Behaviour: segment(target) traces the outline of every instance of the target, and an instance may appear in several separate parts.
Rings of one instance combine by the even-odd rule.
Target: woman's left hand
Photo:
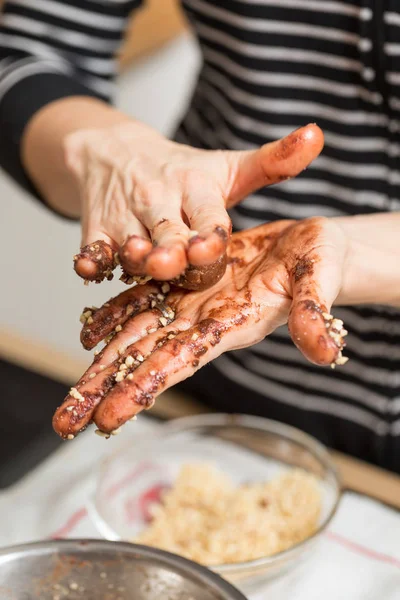
[[[109,335],[110,340],[55,414],[53,422],[54,428],[62,437],[71,439],[93,420],[101,432],[108,435],[141,411],[150,407],[161,392],[188,377],[204,365],[224,352],[253,345],[287,322],[293,342],[310,361],[320,365],[344,364],[346,360],[342,355],[346,332],[341,321],[330,316],[331,305],[340,297],[347,258],[348,240],[343,228],[332,219],[313,218],[302,221],[278,221],[232,235],[228,248],[226,273],[215,286],[200,292],[190,292],[168,284],[153,282],[127,290],[96,311],[85,310],[82,340],[86,348],[92,348]]]

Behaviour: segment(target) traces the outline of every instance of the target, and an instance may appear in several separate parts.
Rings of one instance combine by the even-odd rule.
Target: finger
[[[115,176],[111,176],[108,183],[100,173],[95,173],[90,170],[86,174],[81,173],[79,178],[82,182],[82,176],[85,177],[84,184],[80,184],[82,203],[82,247],[80,253],[74,257],[74,266],[76,273],[87,281],[94,281],[98,284],[106,278],[110,280],[113,276],[112,272],[116,265],[115,254],[118,249],[118,241],[110,234],[105,231],[101,225],[102,217],[100,208],[107,199],[113,199],[115,184]]]
[[[114,255],[117,249],[115,241],[100,228],[96,226],[93,219],[92,202],[92,196],[99,192],[99,187],[102,177],[94,177],[86,170],[82,154],[83,150],[80,143],[80,138],[73,134],[66,141],[66,164],[76,179],[79,189],[83,208],[82,215],[82,239],[80,252],[74,256],[74,268],[77,274],[87,282],[92,281],[99,283],[105,278],[112,279],[112,272],[115,266]]]
[[[323,134],[320,128],[313,123],[296,130],[281,140],[267,144],[254,151],[236,152],[230,152],[230,160],[232,164],[232,170],[235,174],[233,184],[228,194],[227,207],[233,206],[251,193],[265,186],[274,184],[296,176],[307,167],[321,152],[324,142]]]
[[[121,331],[117,332],[106,346],[97,354],[93,363],[87,372],[91,377],[93,372],[97,375],[102,369],[102,365],[110,366],[110,364],[124,355],[128,347],[140,340],[144,337],[154,333],[172,321],[172,314],[166,305],[161,306],[146,311],[128,320],[124,325]]]
[[[117,351],[118,357],[109,365],[105,365],[106,352],[102,353],[102,357],[99,361],[100,355],[74,388],[73,387],[61,406],[57,409],[53,418],[53,428],[63,439],[72,439],[92,421],[94,412],[97,406],[110,390],[122,380],[131,378],[133,373],[149,355],[164,344],[179,331],[190,326],[190,321],[186,320],[174,323],[174,334],[171,326],[161,333],[151,333],[143,336],[144,330],[136,332],[141,337],[137,342],[129,345],[123,353]],[[158,314],[158,324],[154,323],[153,329],[164,327],[165,320]],[[140,318],[143,326],[145,320]]]
[[[335,319],[330,313],[325,304],[317,299],[308,298],[301,301],[297,301],[294,305],[291,313],[289,325],[289,331],[294,342],[308,360],[319,365],[330,365],[333,367],[336,365],[343,365],[348,359],[341,354],[346,345],[344,339],[347,334],[343,327],[343,322],[339,319]]]
[[[114,260],[110,266],[111,270],[118,264],[116,253],[128,237],[134,235],[148,238],[148,232],[130,209],[126,191],[123,181],[115,169],[104,168],[99,170],[95,168],[87,171],[81,184],[82,204],[83,208],[82,215],[82,246],[91,246],[95,240],[103,241],[113,248],[112,256]],[[78,273],[84,276],[88,273],[98,281],[109,273],[104,274],[87,259],[93,257],[85,257],[86,261],[77,261]],[[82,181],[82,175],[78,178]]]
[[[216,262],[225,252],[230,233],[224,227],[217,226],[211,234],[206,237],[200,234],[193,236],[189,241],[188,258],[191,265],[202,267],[210,265]]]
[[[225,207],[225,200],[221,193],[216,193],[215,189],[205,187],[204,182],[199,182],[199,185],[189,187],[183,207],[190,224],[191,232],[191,236],[189,242],[188,259],[190,264],[196,266],[205,266],[213,263],[220,258],[225,251],[231,231],[231,222]]]
[[[213,286],[224,276],[227,265],[227,258],[226,254],[224,254],[210,265],[201,267],[195,267],[191,265],[186,269],[183,275],[173,281],[173,284],[184,289],[194,291],[203,291]]]
[[[175,278],[183,273],[188,264],[186,253],[189,237],[189,229],[178,214],[166,216],[159,214],[156,223],[151,229],[151,233],[154,246],[155,246],[146,259],[145,267],[147,274],[158,280],[170,280]]]
[[[83,246],[78,254],[74,256],[74,268],[77,274],[85,280],[85,282],[92,281],[99,283],[105,279],[111,280],[114,277],[112,272],[117,264],[115,260],[115,246],[101,239],[98,239],[92,243]]]
[[[153,247],[150,239],[140,235],[130,235],[119,251],[119,256],[121,265],[125,272],[131,275],[145,275],[145,259],[151,251]]]
[[[207,319],[170,339],[170,332],[165,341],[161,340],[160,345],[135,371],[130,378],[126,377],[113,388],[98,406],[93,417],[94,421],[99,429],[104,432],[110,433],[141,411],[150,408],[154,403],[155,398],[165,390],[193,374],[199,368],[222,353],[229,343],[229,338],[235,335],[234,330],[229,330],[224,324],[212,319]],[[176,321],[171,327],[177,327]],[[227,339],[220,343],[225,335]],[[167,328],[162,333],[167,333]]]
[[[125,221],[123,229],[117,233],[118,241],[120,246],[119,253],[119,260],[124,273],[132,275],[145,275],[144,264],[144,260],[147,255],[152,250],[152,245],[148,231],[140,221],[129,211],[129,219],[126,218],[120,221]],[[124,276],[120,278],[124,281]]]
[[[63,439],[70,439],[86,428],[91,421],[95,408],[106,394],[117,382],[120,375],[126,370],[126,374],[130,373],[140,364],[141,352],[145,355],[156,347],[160,340],[156,336],[151,337],[151,342],[137,347],[132,345],[150,335],[171,322],[171,318],[160,320],[160,309],[155,308],[127,321],[121,332],[96,356],[93,363],[66,397],[62,405],[57,409],[53,418],[53,428]],[[133,356],[135,360],[127,359]]]
[[[116,361],[107,367],[103,363],[98,363],[99,373],[92,378],[87,371],[76,386],[71,389],[61,406],[57,408],[53,417],[53,428],[56,433],[64,439],[73,439],[79,432],[84,430],[91,421],[94,409],[115,383],[115,377],[118,371],[119,365]]]
[[[342,277],[342,268],[344,257],[343,245],[340,232],[333,229],[324,233],[324,238],[320,238],[322,247],[308,255],[298,256],[294,263],[291,274],[293,297],[293,301],[288,323],[289,330],[294,343],[310,361],[320,365],[341,365],[347,363],[347,358],[342,356],[342,352],[346,344],[344,338],[347,332],[343,327],[343,322],[330,314],[331,307],[339,293]]]
[[[123,268],[129,273],[133,272],[132,265],[136,255],[129,253],[127,257],[124,252],[118,254],[118,249],[127,238],[135,238],[147,243],[148,252],[151,250],[152,246],[145,228],[141,224],[132,213],[128,213],[115,224],[112,220],[108,223],[112,237],[105,234],[102,230],[97,227],[93,227],[92,218],[90,214],[88,218],[90,222],[83,227],[83,246],[79,254],[74,257],[74,266],[76,273],[87,281],[93,281],[99,283],[106,278],[110,280],[113,276],[112,272],[120,262]],[[140,268],[136,269],[139,273]]]
[[[84,324],[81,333],[81,342],[84,348],[89,350],[95,347],[98,343],[109,335],[117,332],[129,318],[149,308],[152,302],[160,302],[165,300],[165,296],[162,292],[160,286],[150,282],[145,285],[131,288],[111,299],[100,308],[95,310],[89,309],[85,309],[81,316],[81,320]]]

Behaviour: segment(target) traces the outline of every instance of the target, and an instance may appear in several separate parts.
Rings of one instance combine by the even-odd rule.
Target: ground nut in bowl
[[[313,438],[294,428],[264,418],[239,415],[212,414],[179,419],[160,426],[152,433],[136,437],[134,444],[113,454],[102,465],[92,508],[92,515],[100,532],[108,539],[135,541],[169,550],[206,565],[248,593],[265,581],[303,564],[335,513],[340,497],[340,485],[336,471],[326,448]]]

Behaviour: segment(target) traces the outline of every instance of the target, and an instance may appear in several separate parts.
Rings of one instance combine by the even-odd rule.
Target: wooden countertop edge
[[[70,386],[77,380],[88,365],[84,360],[74,359],[42,343],[25,339],[16,333],[0,328],[0,357],[11,362],[62,382]],[[344,487],[353,491],[373,497],[385,503],[400,509],[400,477],[392,473],[337,452],[332,452],[333,457],[342,478]],[[170,389],[159,398],[152,410],[155,416],[168,419],[207,412],[207,409],[197,402]]]
[[[0,356],[4,359],[59,381],[68,385],[72,385],[81,375],[88,366],[90,361],[89,352],[87,362],[79,359],[75,359],[41,342],[26,339],[19,334],[10,331],[4,328],[0,328]]]

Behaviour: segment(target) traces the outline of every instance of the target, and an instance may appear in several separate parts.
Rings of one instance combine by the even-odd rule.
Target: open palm
[[[301,221],[278,221],[233,235],[228,247],[226,272],[213,287],[193,293],[165,283],[150,282],[145,285],[129,289],[94,311],[86,310],[83,315],[82,343],[88,349],[95,347],[101,340],[106,339],[107,344],[55,414],[53,424],[56,431],[64,438],[72,438],[94,420],[101,433],[110,434],[142,410],[151,407],[157,395],[173,385],[192,375],[198,369],[224,352],[252,345],[261,340],[287,321],[293,341],[308,359],[319,365],[341,364],[345,361],[341,353],[344,346],[342,322],[331,317],[330,308],[340,292],[347,245],[343,231],[331,220],[318,218]]]

